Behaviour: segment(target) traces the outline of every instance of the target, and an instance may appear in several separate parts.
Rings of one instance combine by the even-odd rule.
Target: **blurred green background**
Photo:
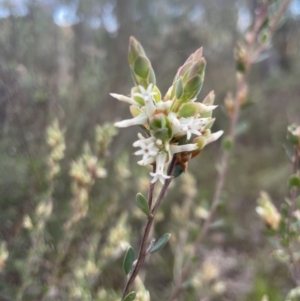
[[[59,242],[64,239],[63,223],[72,215],[71,202],[72,196],[69,172],[71,162],[81,154],[86,141],[93,145],[94,126],[130,117],[128,107],[109,96],[110,92],[128,95],[132,84],[127,59],[128,39],[132,34],[141,42],[156,72],[157,84],[163,94],[167,91],[178,68],[193,51],[203,45],[207,65],[205,82],[199,98],[201,102],[211,89],[216,92],[215,131],[221,129],[227,131],[229,123],[222,103],[228,92],[235,92],[235,66],[232,49],[251,23],[258,5],[256,0],[142,0],[80,0],[76,1],[40,0],[1,0],[0,5],[0,240],[6,243],[9,255],[5,263],[0,261],[0,300],[16,300],[18,291],[24,282],[24,270],[32,244],[31,230],[23,227],[25,217],[29,215],[34,221],[35,208],[43,198],[48,188],[45,172],[48,153],[45,136],[47,127],[56,117],[65,131],[66,151],[61,164],[61,171],[54,183],[53,212],[47,223],[41,244],[44,248],[34,259],[35,270],[30,272],[31,277],[21,300],[117,300],[124,285],[125,277],[122,272],[122,252],[111,256],[105,264],[100,263],[103,250],[109,242],[110,231],[126,219],[125,231],[117,240],[129,241],[137,251],[144,221],[135,211],[134,198],[138,191],[147,192],[148,170],[136,164],[137,158],[132,156],[133,150],[132,143],[136,140],[137,128],[120,129],[103,160],[108,176],[104,179],[97,180],[90,193],[88,213],[77,226],[68,255],[60,271],[60,281],[52,283],[52,264],[57,256]],[[217,276],[207,279],[208,285],[189,285],[181,300],[261,300],[266,293],[272,301],[282,300],[293,285],[287,268],[270,256],[274,247],[263,234],[264,226],[255,211],[256,200],[261,190],[268,190],[278,206],[288,192],[286,182],[291,169],[283,149],[287,125],[294,122],[300,123],[300,1],[293,0],[273,39],[272,46],[253,67],[250,78],[250,98],[254,104],[241,112],[240,132],[232,157],[222,204],[215,220],[221,220],[208,235],[200,255],[201,262],[213,263],[218,271]],[[142,276],[153,301],[166,299],[172,285],[175,248],[181,232],[186,234],[185,247],[189,247],[199,231],[200,218],[185,232],[185,223],[192,211],[209,206],[214,190],[217,173],[216,168],[220,154],[220,141],[208,147],[190,163],[189,170],[195,182],[177,178],[162,207],[161,214],[155,226],[154,237],[170,231],[175,240],[160,253],[147,262]],[[186,214],[178,217],[173,211],[185,203],[185,191],[182,185],[193,185],[197,192]],[[94,275],[75,273],[89,261],[94,262]],[[195,273],[204,273],[205,266],[200,264]],[[218,291],[213,285],[218,284],[227,288]]]

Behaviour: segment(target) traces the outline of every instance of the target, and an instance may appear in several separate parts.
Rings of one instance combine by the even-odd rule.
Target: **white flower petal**
[[[134,151],[134,155],[143,155],[144,153],[145,152],[141,149],[142,150],[139,150],[135,152]]]
[[[187,152],[196,150],[197,148],[197,144],[186,144],[184,145],[170,145],[170,148],[171,154],[183,152]]]
[[[156,105],[157,109],[162,110],[164,110],[170,108],[173,102],[174,101],[168,100],[170,101],[160,101],[156,103]]]
[[[186,133],[188,141],[191,138],[192,134],[199,136],[201,136],[201,131],[206,124],[212,119],[210,118],[199,118],[197,115],[196,117],[182,118],[179,119],[179,123],[180,123],[178,132],[175,134],[177,134],[183,131],[184,132]]]
[[[202,103],[198,103],[198,111],[200,114],[212,111],[213,110],[218,107],[216,106],[218,105],[206,105]]]
[[[128,103],[134,105],[138,105],[132,98],[122,95],[114,93],[110,93],[111,96],[119,100],[120,101]]]
[[[137,162],[139,165],[144,166],[149,165],[155,162],[155,157],[150,157],[144,160],[141,160]]]
[[[117,127],[124,128],[122,127],[127,127],[135,125],[142,125],[146,123],[148,118],[147,117],[144,113],[141,114],[131,119],[124,120],[119,122],[115,122],[117,123],[113,124]]]
[[[140,165],[147,165],[152,163],[156,160],[154,158],[156,157],[159,151],[159,150],[155,143],[155,139],[153,137],[145,138],[140,134],[138,134],[139,140],[133,143],[133,147],[138,147],[142,148],[134,153],[136,155],[141,155],[144,157],[137,163]]]
[[[217,132],[216,132],[212,134],[207,138],[206,137],[206,141],[205,145],[206,145],[215,141],[221,137],[224,131],[219,131]]]
[[[153,99],[153,95],[157,94],[156,92],[152,92],[153,84],[150,84],[146,89],[142,86],[140,85],[138,86],[140,91],[140,93],[134,93],[133,96],[137,96],[141,98],[143,98],[145,105],[145,112],[148,117],[151,117],[156,110],[156,105]]]

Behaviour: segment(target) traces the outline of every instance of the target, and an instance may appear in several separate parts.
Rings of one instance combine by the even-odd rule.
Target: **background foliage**
[[[71,162],[87,151],[83,146],[87,141],[96,152],[94,135],[96,125],[128,118],[127,107],[109,97],[109,92],[127,94],[132,84],[127,59],[128,36],[134,35],[143,45],[155,69],[159,88],[165,92],[170,85],[177,69],[193,51],[203,45],[207,64],[206,77],[200,99],[215,89],[217,122],[215,129],[227,129],[228,121],[223,109],[223,101],[228,92],[234,91],[235,75],[233,47],[251,21],[257,4],[255,0],[190,0],[186,1],[88,0],[83,1],[25,0],[23,1],[0,1],[0,238],[5,244],[9,256],[0,248],[0,300],[7,300],[58,300],[117,300],[124,285],[124,277],[121,270],[123,253],[129,241],[136,249],[140,241],[142,221],[135,209],[134,198],[137,191],[145,192],[149,178],[147,171],[136,165],[136,158],[131,158],[132,145],[138,130],[132,128],[114,137],[111,146],[100,157],[107,171],[107,177],[98,179],[89,191],[89,210],[73,229],[64,259],[58,259],[61,246],[67,235],[62,225],[74,214],[72,184],[69,173]],[[300,1],[293,1],[286,17],[275,35],[272,48],[266,52],[252,70],[250,85],[250,96],[254,104],[242,112],[239,137],[231,161],[223,204],[219,209],[217,222],[210,233],[200,255],[201,265],[191,285],[187,285],[184,300],[194,300],[206,297],[210,300],[260,300],[266,293],[272,301],[282,300],[293,285],[287,269],[271,257],[272,248],[262,233],[263,226],[255,212],[256,200],[260,190],[267,190],[278,205],[287,191],[286,179],[291,171],[282,148],[288,123],[300,123],[299,86],[300,70]],[[175,254],[184,252],[199,230],[198,224],[211,200],[214,189],[219,146],[216,142],[189,165],[190,174],[178,178],[163,205],[153,235],[158,237],[166,231],[172,233],[173,241],[160,254],[152,256],[142,277],[151,293],[151,300],[162,300],[168,293],[171,285]],[[60,163],[61,171],[52,184],[47,177],[47,161],[50,151],[46,143],[46,128],[57,118],[64,132],[66,149],[64,158]],[[41,202],[48,198],[51,185],[53,189],[50,194],[53,205],[52,213],[46,221],[42,236],[33,236],[34,230],[41,219],[36,209]],[[32,257],[30,251],[37,240],[35,252]],[[189,196],[191,189],[196,189],[195,195]],[[24,223],[29,218],[32,225]],[[185,221],[192,219],[191,225]]]

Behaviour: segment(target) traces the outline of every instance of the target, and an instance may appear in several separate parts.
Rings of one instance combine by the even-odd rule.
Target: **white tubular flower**
[[[165,110],[170,108],[173,102],[170,100],[166,101],[160,101],[156,103],[156,106],[158,110]]]
[[[155,157],[150,157],[145,160],[141,160],[136,163],[142,166],[144,166],[152,164],[155,162]]]
[[[180,126],[180,122],[177,117],[176,113],[172,112],[171,111],[168,115],[168,118],[171,124],[173,136],[177,134],[179,131],[180,133],[181,128]]]
[[[132,105],[136,105],[141,106],[135,101],[133,101],[135,100],[131,98],[123,95],[114,93],[110,93],[111,96],[119,100],[120,101],[125,102]]]
[[[221,137],[223,135],[224,131],[221,130],[221,131],[216,132],[212,134],[208,137],[206,139],[205,145],[206,145],[215,141]]]
[[[139,161],[140,166],[141,165],[145,165],[153,163],[155,159],[154,159],[157,155],[159,151],[158,147],[155,144],[155,139],[152,137],[148,138],[144,138],[141,134],[138,134],[139,140],[133,143],[133,145],[134,147],[138,147],[142,148],[134,153],[136,155],[142,155],[143,157],[141,161]]]
[[[156,168],[155,173],[151,172],[150,171],[150,175],[154,178],[152,178],[151,183],[155,183],[158,179],[163,185],[165,181],[165,180],[170,178],[170,176],[169,176],[164,173],[166,162],[167,154],[164,152],[160,152],[156,157]]]
[[[170,149],[171,155],[175,154],[176,153],[184,152],[188,152],[196,150],[198,148],[197,144],[186,144],[184,145],[170,145]]]
[[[218,107],[217,105],[206,105],[202,103],[198,103],[198,111],[200,114],[210,112],[214,110],[214,109]]]
[[[145,113],[141,113],[141,114],[131,119],[124,120],[119,122],[115,122],[117,123],[113,124],[117,127],[124,128],[122,127],[127,127],[135,125],[142,125],[146,123],[147,123],[148,118],[146,114]]]
[[[155,104],[152,96],[156,94],[156,92],[152,92],[153,85],[151,84],[145,89],[144,87],[140,86],[139,87],[141,93],[135,93],[132,95],[137,96],[143,98],[145,103],[145,107],[146,115],[149,117],[151,117],[155,111],[156,110],[156,106]]]

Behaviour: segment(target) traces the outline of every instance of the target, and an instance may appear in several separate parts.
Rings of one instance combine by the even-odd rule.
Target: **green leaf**
[[[155,87],[156,83],[156,78],[153,68],[150,68],[150,70],[148,76],[148,84],[151,84],[152,83]]]
[[[135,254],[133,248],[130,246],[127,251],[124,258],[123,264],[123,268],[126,275],[128,275],[130,273],[132,266],[133,263],[135,258]]]
[[[236,63],[236,70],[241,73],[245,73],[246,69],[246,65],[245,65],[244,61],[240,60],[237,60]]]
[[[150,62],[147,58],[143,56],[139,56],[136,60],[134,66],[134,73],[140,77],[144,79],[146,79],[149,73],[151,67],[151,63]]]
[[[290,176],[288,180],[288,183],[290,187],[300,187],[300,177],[298,175],[294,174]]]
[[[184,92],[183,97],[185,101],[190,100],[198,95],[201,89],[203,83],[203,79],[198,75],[197,75],[192,78],[188,80],[184,86]]]
[[[280,210],[281,214],[284,218],[288,218],[289,213],[289,209],[287,204],[283,203],[282,205],[281,203]]]
[[[172,176],[175,178],[180,176],[184,171],[183,167],[179,164],[177,164],[174,169]]]
[[[197,104],[193,103],[186,103],[181,106],[179,111],[178,112],[178,116],[186,118],[191,117],[196,115],[198,111],[197,108]]]
[[[283,237],[285,238],[282,238],[280,242],[282,246],[287,248],[288,246],[289,248],[289,239],[287,237]]]
[[[142,212],[146,214],[146,216],[150,216],[150,211],[148,203],[145,197],[140,193],[139,192],[136,196],[136,203],[138,207],[142,210]]]
[[[123,300],[124,301],[133,301],[134,300],[136,296],[136,292],[134,291],[130,292],[128,295],[127,294]]]
[[[153,246],[150,251],[150,253],[153,253],[158,251],[162,249],[168,241],[170,239],[171,235],[170,233],[165,233],[165,234],[161,236],[158,240]]]
[[[183,93],[183,85],[182,78],[180,77],[177,82],[176,84],[175,95],[177,99],[180,99],[182,97]]]
[[[222,143],[222,147],[224,151],[230,151],[233,147],[233,143],[232,139],[228,136],[227,136],[223,138]]]
[[[270,20],[268,16],[266,16],[262,24],[261,25],[259,30],[261,30],[268,27],[269,26],[269,22]]]

